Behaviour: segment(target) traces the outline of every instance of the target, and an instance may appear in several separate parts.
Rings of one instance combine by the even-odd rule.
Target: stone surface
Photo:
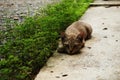
[[[39,73],[36,77],[35,80],[120,80],[120,7],[118,6],[110,7],[108,8],[100,6],[101,7],[97,6],[98,7],[90,7],[83,16],[80,20],[81,20],[88,23],[92,25],[93,29],[93,32],[92,37],[90,40],[86,41],[85,47],[82,49],[80,54],[72,55],[62,54],[55,52],[53,56],[49,59],[45,66],[41,69]]]
[[[1,30],[4,25],[6,20],[6,19],[17,20],[20,22],[21,22],[23,17],[25,16],[29,16],[27,15],[31,16],[35,14],[38,9],[42,7],[47,5],[47,4],[60,1],[61,0],[0,0],[0,28]]]
[[[94,3],[89,4],[92,6],[120,6],[120,0],[95,0]]]

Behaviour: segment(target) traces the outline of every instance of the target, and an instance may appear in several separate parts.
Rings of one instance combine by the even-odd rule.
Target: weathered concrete
[[[120,6],[120,0],[95,0],[94,3],[91,3],[90,6]]]
[[[56,52],[48,61],[46,65],[42,68],[40,72],[37,76],[35,80],[120,80],[120,7],[118,6],[116,7],[111,7],[107,8],[103,7],[93,7],[89,8],[81,19],[82,20],[92,25],[93,29],[93,35],[92,39],[88,40],[86,43],[85,47],[82,49],[80,54],[72,55],[60,54]]]

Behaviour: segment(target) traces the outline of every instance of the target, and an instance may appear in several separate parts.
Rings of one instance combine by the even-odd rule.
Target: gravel
[[[11,19],[16,20],[21,22],[22,18],[25,16],[30,15],[31,16],[35,14],[33,13],[37,12],[35,11],[44,6],[45,6],[50,3],[58,2],[61,0],[0,0],[0,29],[2,29],[2,28],[5,24],[5,20],[7,19]]]

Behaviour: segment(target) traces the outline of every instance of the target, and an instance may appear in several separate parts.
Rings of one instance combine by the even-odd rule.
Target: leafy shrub
[[[0,46],[0,80],[30,80],[34,79],[35,76],[43,65],[44,65],[47,60],[53,53],[56,49],[58,44],[57,42],[59,37],[59,33],[62,31],[69,25],[74,21],[78,20],[79,18],[85,11],[89,5],[88,3],[92,1],[93,0],[64,0],[59,3],[52,5],[48,5],[47,8],[42,9],[39,11],[37,12],[40,14],[37,14],[32,17],[28,17],[23,23],[19,24],[18,23],[11,27],[6,29],[7,30],[0,31],[0,37],[1,35],[0,41],[1,39]]]

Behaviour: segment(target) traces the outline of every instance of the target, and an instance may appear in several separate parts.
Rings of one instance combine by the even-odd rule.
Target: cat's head
[[[62,34],[61,32],[61,38],[63,46],[68,54],[74,54],[79,52],[80,50],[84,45],[83,40],[83,36],[82,38],[81,34],[77,35],[78,36],[71,35],[67,35],[67,34],[63,32]]]

